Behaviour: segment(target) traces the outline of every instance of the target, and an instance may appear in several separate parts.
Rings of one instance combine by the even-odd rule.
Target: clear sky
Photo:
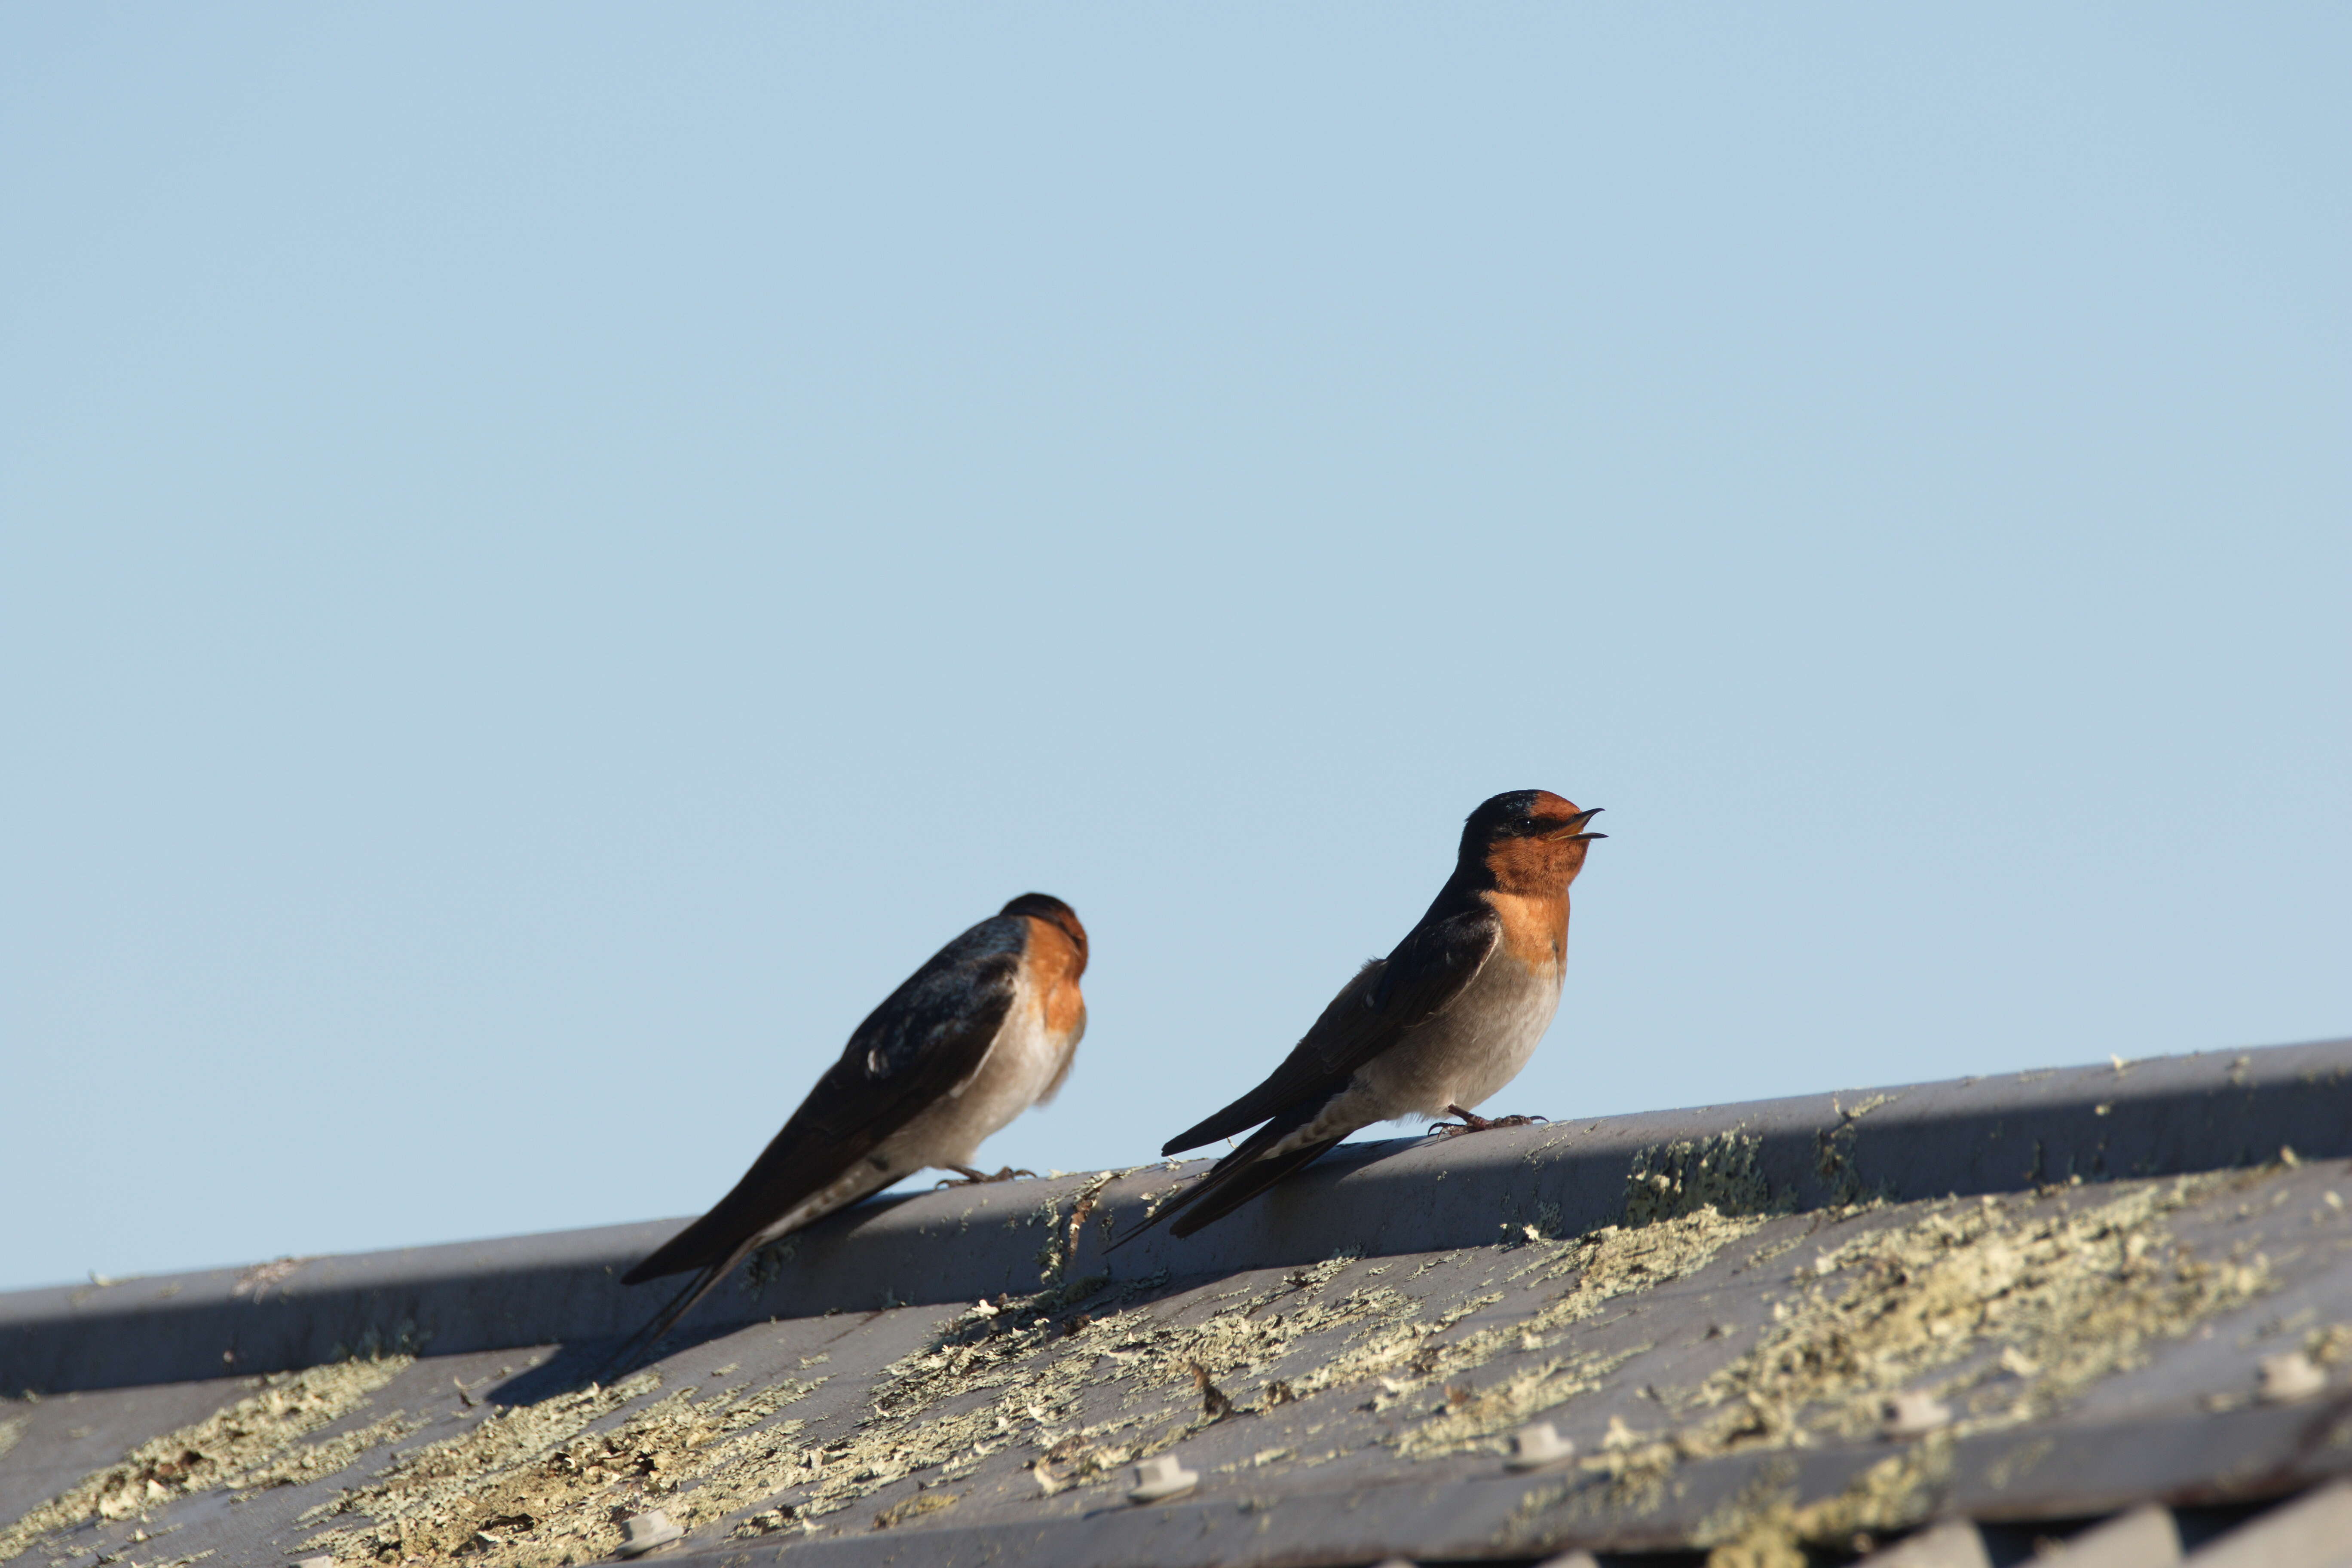
[[[16,3],[0,13],[0,1286],[690,1214],[733,1181],[868,1009],[943,941],[1029,888],[1066,897],[1093,931],[1092,1027],[1066,1094],[982,1152],[1044,1171],[1132,1163],[1263,1074],[1357,963],[1402,935],[1444,877],[1463,815],[1491,792],[1543,785],[1609,813],[1577,900],[1565,1002],[1535,1064],[1487,1110],[1576,1116],[2352,1034],[2352,11],[2341,6],[857,5],[143,6]]]

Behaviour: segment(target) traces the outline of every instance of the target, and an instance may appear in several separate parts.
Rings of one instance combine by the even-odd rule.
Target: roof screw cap
[[[1151,1503],[1189,1491],[1198,1484],[1198,1473],[1186,1469],[1172,1455],[1161,1455],[1147,1460],[1136,1468],[1136,1485],[1126,1494],[1129,1502],[1139,1505]]]
[[[1573,1456],[1576,1447],[1572,1441],[1562,1438],[1550,1422],[1538,1422],[1521,1428],[1511,1437],[1511,1452],[1507,1460],[1507,1468],[1513,1470],[1527,1470],[1562,1461]]]
[[[1881,1408],[1881,1435],[1890,1441],[1922,1436],[1952,1424],[1953,1414],[1949,1406],[1923,1391],[1905,1391],[1884,1400]]]
[[[2295,1351],[2265,1358],[2260,1363],[2258,1377],[2258,1397],[2263,1403],[2280,1404],[2302,1400],[2324,1391],[2328,1381],[2326,1373],[2305,1352]]]
[[[624,1558],[634,1558],[677,1541],[684,1535],[683,1530],[669,1520],[664,1511],[656,1510],[627,1518],[623,1522],[625,1539],[616,1554]]]

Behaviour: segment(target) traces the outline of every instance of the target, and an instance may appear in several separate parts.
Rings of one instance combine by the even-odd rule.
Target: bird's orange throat
[[[1027,916],[1030,931],[1026,958],[1043,997],[1046,1028],[1057,1036],[1066,1035],[1078,1027],[1086,1014],[1079,981],[1087,966],[1087,949],[1058,923],[1034,916]]]
[[[1570,913],[1569,888],[1583,866],[1589,847],[1585,841],[1513,837],[1490,845],[1484,864],[1492,885],[1481,894],[1499,916],[1504,950],[1531,965],[1552,966],[1562,961]]]
[[[1534,897],[1557,895],[1564,898],[1569,886],[1582,869],[1590,845],[1580,839],[1552,840],[1540,837],[1512,837],[1498,840],[1487,847],[1485,863],[1495,889],[1508,894]]]
[[[1568,890],[1563,887],[1549,893],[1523,894],[1487,889],[1482,896],[1499,918],[1501,944],[1506,953],[1537,969],[1553,969],[1563,961],[1570,910]]]

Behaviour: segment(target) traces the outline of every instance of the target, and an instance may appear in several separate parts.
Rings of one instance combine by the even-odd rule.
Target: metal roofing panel
[[[2212,1169],[2273,1158],[2284,1145],[2314,1158],[2352,1155],[2352,1041],[2147,1060],[1552,1124],[1435,1143],[1413,1139],[1345,1146],[1260,1203],[1188,1242],[1156,1232],[1108,1257],[1103,1247],[1201,1163],[872,1202],[791,1238],[751,1293],[730,1291],[697,1310],[703,1324],[1035,1291],[1048,1272],[1128,1279],[1318,1261],[1339,1247],[1399,1255],[1496,1240],[1527,1225],[1566,1235],[1625,1218],[1630,1173],[1654,1183],[1737,1183],[1784,1207],[2012,1191],[2036,1183]],[[302,1367],[366,1346],[416,1342],[443,1353],[617,1335],[635,1327],[650,1306],[611,1280],[676,1228],[677,1220],[0,1294],[0,1389],[80,1390]]]
[[[1870,1552],[1937,1519],[1977,1521],[1997,1545],[2147,1503],[2240,1509],[2351,1473],[2352,1045],[2335,1044],[1570,1124],[1422,1145],[1374,1145],[1232,1228],[1102,1254],[1102,1237],[1176,1179],[1169,1170],[954,1191],[871,1208],[778,1258],[657,1365],[612,1389],[582,1383],[604,1345],[651,1307],[609,1279],[661,1226],[441,1249],[250,1270],[0,1300],[0,1368],[57,1373],[50,1397],[0,1407],[16,1442],[0,1465],[1,1544],[80,1564],[112,1552],[271,1563],[325,1549],[342,1561],[587,1562],[614,1552],[626,1515],[659,1507],[688,1531],[666,1558],[820,1564],[1376,1563],[1385,1558],[1527,1561],[1560,1550]],[[1198,1484],[1161,1502],[1129,1504],[1135,1463],[1173,1455]],[[1512,1435],[1542,1420],[1575,1448],[1547,1467],[1510,1468]],[[216,1375],[223,1334],[239,1366],[276,1361],[270,1377]]]

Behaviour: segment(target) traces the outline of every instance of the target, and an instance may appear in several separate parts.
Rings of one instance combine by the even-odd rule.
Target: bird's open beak
[[[1571,818],[1557,832],[1544,836],[1555,841],[1587,841],[1606,838],[1606,834],[1580,831],[1604,808],[1595,807],[1582,812]]]

